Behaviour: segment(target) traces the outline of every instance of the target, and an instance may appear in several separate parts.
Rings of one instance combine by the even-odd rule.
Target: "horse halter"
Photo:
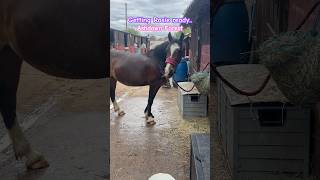
[[[165,62],[166,64],[170,64],[174,66],[175,68],[178,63],[171,55],[169,58],[168,56]]]

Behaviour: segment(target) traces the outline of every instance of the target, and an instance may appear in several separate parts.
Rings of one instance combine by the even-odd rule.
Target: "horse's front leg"
[[[110,78],[110,97],[113,104],[114,110],[116,112],[118,112],[118,116],[122,116],[125,115],[125,112],[122,110],[120,108],[117,102],[116,103],[115,94],[117,81],[113,78]]]
[[[24,156],[26,159],[26,165],[28,169],[37,169],[47,167],[48,163],[43,156],[38,153],[33,151],[20,126],[17,120],[16,115],[16,96],[19,79],[22,61],[9,47],[5,47],[0,53],[0,111],[2,115],[5,125],[9,133],[10,138],[12,142],[15,155],[16,159],[22,159]]]
[[[149,125],[153,125],[157,123],[155,122],[153,114],[151,112],[151,108],[155,97],[159,89],[163,84],[163,81],[161,80],[158,81],[150,85],[149,92],[148,103],[146,107],[144,112],[146,117],[146,124]]]

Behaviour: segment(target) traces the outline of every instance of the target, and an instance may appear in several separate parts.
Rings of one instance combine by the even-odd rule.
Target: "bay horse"
[[[149,91],[148,102],[146,107],[144,111],[147,125],[154,125],[155,123],[153,114],[151,112],[151,108],[155,97],[160,87],[173,75],[176,66],[180,61],[184,52],[183,48],[183,44],[184,34],[182,33],[179,39],[174,39],[169,31],[168,40],[157,46],[153,49],[149,51],[146,55],[134,55],[117,51],[111,51],[110,72],[110,97],[114,107],[114,111],[118,113],[119,117],[125,114],[123,110],[121,110],[115,99],[115,93],[117,80],[118,81],[128,86],[144,86],[149,85]]]
[[[16,111],[16,96],[19,80],[21,66],[23,61],[28,63],[37,69],[50,75],[64,78],[79,79],[96,79],[105,78],[109,76],[108,70],[110,65],[107,50],[107,24],[108,20],[107,11],[107,1],[101,0],[70,0],[66,1],[60,0],[0,0],[0,110],[6,127],[13,145],[13,148],[16,159],[20,159],[25,158],[26,167],[29,169],[37,169],[50,166],[42,155],[34,150],[25,136],[17,120]]]

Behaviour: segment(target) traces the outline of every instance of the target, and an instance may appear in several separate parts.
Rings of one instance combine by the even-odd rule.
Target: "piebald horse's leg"
[[[122,116],[126,114],[125,113],[123,110],[122,111],[116,101],[115,97],[115,93],[117,81],[113,78],[110,78],[110,97],[114,107],[114,111],[117,112],[118,112],[118,116]]]
[[[155,97],[159,89],[163,84],[163,81],[161,80],[158,81],[150,85],[149,90],[148,104],[147,105],[144,112],[146,117],[146,124],[149,125],[153,125],[157,123],[155,122],[153,114],[151,112],[151,108]]]
[[[15,155],[16,159],[22,159],[24,156],[26,159],[26,165],[28,169],[37,169],[47,167],[49,165],[42,155],[32,150],[31,146],[25,136],[17,120],[16,113],[16,95],[18,86],[21,67],[22,61],[9,47],[4,47],[0,53],[0,111],[2,115],[5,125],[9,133],[10,138],[12,142]]]

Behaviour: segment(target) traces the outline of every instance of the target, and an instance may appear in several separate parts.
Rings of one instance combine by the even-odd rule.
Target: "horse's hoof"
[[[147,117],[146,124],[147,126],[151,126],[156,124],[156,121],[155,123],[154,118],[150,117],[148,119]]]
[[[32,170],[45,168],[49,167],[49,163],[47,162],[43,156],[39,155],[36,159],[30,160],[27,161],[26,164],[27,169]]]
[[[27,153],[28,152],[30,151],[30,147],[29,143],[25,142],[20,142],[22,143],[14,143],[14,152],[16,160],[21,160]]]
[[[152,126],[156,124],[156,122],[154,121],[149,121],[145,124],[148,126]]]
[[[125,112],[121,110],[122,111],[118,112],[118,116],[124,116],[126,113]]]

